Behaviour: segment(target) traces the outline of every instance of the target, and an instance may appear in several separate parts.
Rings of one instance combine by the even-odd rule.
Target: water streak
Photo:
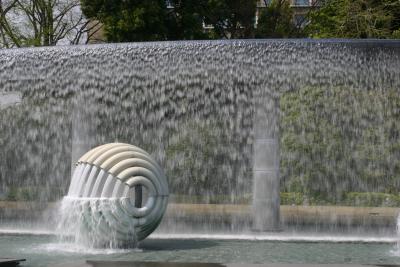
[[[71,159],[92,146],[117,141],[135,144],[147,150],[165,169],[172,195],[171,200],[178,203],[251,205],[253,193],[253,166],[255,130],[267,122],[256,119],[255,103],[259,100],[279,100],[280,158],[280,188],[287,195],[286,204],[305,205],[328,202],[330,204],[396,206],[396,201],[385,195],[365,199],[359,196],[360,192],[384,193],[388,191],[398,193],[399,135],[400,43],[395,41],[244,41],[169,42],[5,50],[0,51],[0,96],[10,93],[21,96],[18,104],[0,108],[0,199],[13,199],[43,203],[60,201],[67,193],[71,175]],[[230,221],[215,214],[193,218],[191,213],[166,217],[161,226],[165,232],[191,231],[199,227],[205,231],[224,231],[239,234],[251,230],[252,226],[249,220],[228,215]],[[103,190],[111,182],[106,177],[93,184],[89,170],[80,169],[85,174],[74,177],[69,190],[70,196],[111,197],[114,190]],[[43,216],[36,207],[24,209],[24,217],[18,209],[1,216],[4,221],[18,219],[34,222]],[[340,225],[335,227],[363,226],[365,220],[354,219],[350,213],[345,226]],[[293,220],[282,224],[308,224],[317,230],[319,221]],[[260,109],[267,113],[274,109],[269,101],[261,102]],[[270,202],[279,208],[279,197],[274,197]],[[394,226],[393,221],[390,226],[393,234]]]
[[[395,253],[400,256],[400,213],[397,219],[397,238],[396,251]]]

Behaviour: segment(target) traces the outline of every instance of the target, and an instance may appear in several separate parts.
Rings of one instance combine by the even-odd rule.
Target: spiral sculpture
[[[101,244],[111,243],[120,244],[128,243],[134,240],[142,240],[152,233],[159,224],[166,209],[168,198],[168,187],[166,178],[161,168],[151,157],[147,152],[135,146],[122,143],[110,143],[93,148],[80,158],[75,168],[68,193],[63,202],[63,211],[66,215],[63,221],[64,226],[70,227],[78,221],[80,227],[72,226],[75,230],[79,228],[80,236],[85,230],[85,238],[90,237],[92,243]],[[142,207],[142,197],[147,199]]]

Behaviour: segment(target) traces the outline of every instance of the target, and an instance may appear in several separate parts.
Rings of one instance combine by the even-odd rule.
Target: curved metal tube
[[[73,175],[67,198],[71,200],[75,210],[82,213],[77,217],[82,223],[89,235],[97,238],[96,243],[105,243],[112,239],[117,243],[130,241],[134,237],[141,240],[153,232],[160,222],[166,209],[169,191],[166,178],[161,168],[148,153],[141,149],[132,145],[121,143],[111,143],[96,147],[84,154],[78,161],[77,166]],[[132,198],[132,188],[139,186],[147,190],[147,202],[142,206],[136,207]]]

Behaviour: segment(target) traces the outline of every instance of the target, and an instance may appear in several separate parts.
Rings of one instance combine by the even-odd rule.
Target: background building
[[[307,15],[309,11],[320,6],[322,0],[282,0],[284,1],[288,1],[290,2],[290,6],[293,10],[293,20],[294,24],[298,27],[304,27],[308,22]],[[257,26],[258,17],[261,10],[265,8],[269,5],[271,4],[272,0],[259,0],[257,3],[256,20],[256,24]]]

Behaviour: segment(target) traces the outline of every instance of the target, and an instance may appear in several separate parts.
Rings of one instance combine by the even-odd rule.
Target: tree
[[[171,22],[178,27],[174,28],[169,28],[169,33],[170,37],[174,38],[178,37],[173,32],[180,33],[181,39],[222,39],[249,38],[254,37],[254,29],[256,5],[256,0],[200,0],[196,1],[192,0],[177,0],[170,1],[173,7],[170,12],[173,16]],[[204,26],[211,26],[205,29]]]
[[[193,39],[248,38],[254,37],[254,19],[256,4],[256,0],[172,0],[168,1],[160,0],[132,0],[126,1],[118,0],[114,1],[108,0],[81,0],[83,12],[87,17],[98,20],[104,25],[107,40],[116,42],[129,41],[179,40]],[[210,25],[209,31],[204,29],[203,25]]]
[[[310,13],[310,23],[307,28],[310,36],[320,38],[394,38],[400,29],[400,2],[393,0],[328,0],[320,9]]]
[[[0,46],[5,48],[31,46],[48,46],[63,43],[72,44],[87,43],[92,35],[98,30],[99,24],[88,21],[79,10],[79,0],[0,0]]]
[[[296,35],[298,29],[293,22],[293,11],[290,6],[290,2],[286,0],[274,0],[269,4],[264,0],[266,8],[262,10],[259,17],[256,36],[262,38],[287,38]]]
[[[104,26],[105,34],[108,41],[116,42],[133,41],[144,41],[167,40],[167,30],[166,26],[167,16],[167,10],[165,0],[126,0],[81,0],[83,14],[84,13],[87,17],[100,21]]]
[[[173,40],[183,40],[204,39],[209,39],[208,33],[204,31],[203,27],[204,17],[206,13],[206,0],[177,0],[175,1],[170,1],[170,5],[168,9],[168,19],[167,23],[168,31],[168,39]]]
[[[207,3],[205,17],[205,23],[213,26],[212,32],[214,38],[235,39],[238,38],[254,38],[254,29],[256,5],[256,0],[209,0]]]

